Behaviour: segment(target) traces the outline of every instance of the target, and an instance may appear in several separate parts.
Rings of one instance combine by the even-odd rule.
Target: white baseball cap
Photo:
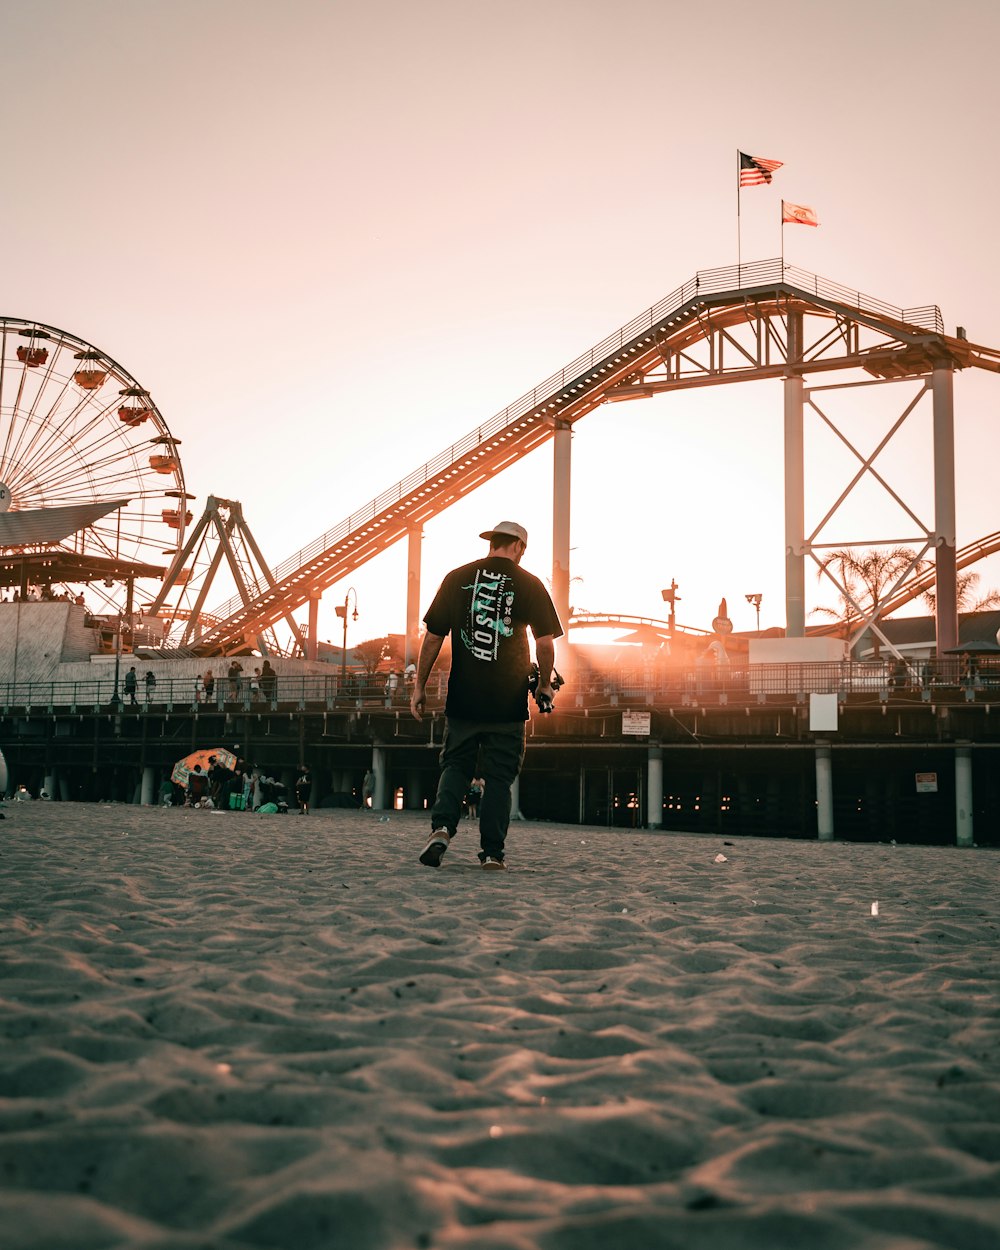
[[[504,535],[522,541],[526,546],[528,537],[526,529],[518,523],[510,521],[502,521],[494,527],[480,534],[481,539],[491,540],[494,535]]]

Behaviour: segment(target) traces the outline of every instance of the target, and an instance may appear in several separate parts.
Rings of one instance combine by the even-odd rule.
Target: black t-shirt
[[[424,619],[429,632],[443,637],[452,634],[452,662],[445,713],[459,719],[499,722],[526,720],[530,654],[526,630],[530,627],[533,637],[561,636],[563,631],[550,597],[542,582],[506,557],[488,556],[451,571],[444,579]]]

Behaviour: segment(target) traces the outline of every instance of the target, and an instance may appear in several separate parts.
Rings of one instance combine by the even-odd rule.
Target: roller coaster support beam
[[[805,554],[804,429],[804,383],[801,374],[788,370],[784,380],[784,451],[786,626],[786,637],[805,637]],[[789,314],[787,358],[789,366],[802,359],[802,313]]]
[[[273,588],[275,584],[275,578],[256,540],[243,519],[241,505],[235,501],[230,501],[231,514],[235,517],[241,537],[256,559],[259,567],[265,577],[267,586]],[[220,541],[225,545],[227,558],[232,572],[241,593],[246,596],[245,602],[249,602],[249,595],[243,583],[243,577],[229,538],[229,533],[220,528]],[[305,642],[297,623],[289,610],[285,610],[282,614],[300,650],[300,654],[305,654]],[[262,631],[258,633],[258,647],[265,657],[268,653],[265,638]]]
[[[570,578],[570,512],[571,490],[571,448],[572,426],[567,422],[555,418],[553,446],[553,479],[552,592],[554,605],[564,629],[568,630],[570,610],[569,594]]]
[[[322,590],[310,590],[308,604],[308,622],[305,657],[311,661],[316,661],[318,657],[318,610],[322,595]]]
[[[936,578],[935,615],[937,652],[938,656],[958,645],[955,464],[954,431],[953,370],[947,367],[936,367],[932,375],[935,512],[936,549],[935,556]]]
[[[205,578],[192,608],[190,616],[182,636],[182,645],[187,646],[192,642],[197,640],[202,631],[201,615],[209,590],[221,564],[223,557],[223,547],[220,543],[213,555]]]
[[[408,529],[406,622],[404,665],[416,664],[419,649],[420,605],[421,583],[421,560],[423,529],[422,524],[410,524]]]
[[[177,552],[165,576],[160,590],[147,610],[152,616],[157,616],[165,604],[168,596],[172,590],[176,591],[179,573],[186,568],[196,547],[201,540],[209,523],[210,513],[206,510],[190,533],[182,549]]]

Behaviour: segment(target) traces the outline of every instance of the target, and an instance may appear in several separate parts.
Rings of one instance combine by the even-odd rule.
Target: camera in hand
[[[546,693],[538,693],[539,677],[539,671],[537,663],[533,663],[529,671],[528,686],[529,693],[534,697],[540,712],[545,714],[553,712],[554,698]],[[564,684],[564,678],[553,668],[550,681],[553,692],[558,691]]]

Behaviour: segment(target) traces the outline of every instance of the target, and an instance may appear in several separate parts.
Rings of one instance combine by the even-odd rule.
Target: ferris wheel
[[[51,326],[15,318],[0,318],[0,513],[126,501],[58,544],[63,551],[78,557],[76,567],[94,569],[129,566],[162,568],[181,545],[191,519],[178,445],[149,394],[132,375],[107,354],[75,336]],[[98,597],[114,603],[119,591],[101,580]]]

